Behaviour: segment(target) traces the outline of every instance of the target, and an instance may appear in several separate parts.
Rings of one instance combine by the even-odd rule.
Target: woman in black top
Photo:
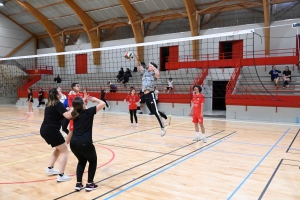
[[[44,119],[40,129],[40,134],[48,144],[55,148],[55,149],[50,159],[49,165],[46,169],[46,174],[53,175],[58,174],[57,178],[57,182],[59,182],[71,180],[71,177],[64,174],[64,172],[68,157],[68,149],[64,139],[60,131],[61,124],[61,120],[65,117],[69,119],[72,117],[71,114],[72,109],[69,111],[67,111],[63,104],[60,102],[61,94],[57,89],[58,88],[54,88],[49,91],[48,98],[48,102],[47,102],[44,114]],[[54,169],[54,165],[59,156],[60,157],[59,164],[59,170]]]
[[[279,75],[278,74],[282,72],[276,69],[276,66],[272,66],[272,71],[271,69],[269,73],[271,76],[271,82],[272,80],[275,84],[275,86],[277,86],[279,81]]]
[[[26,102],[28,102],[28,112],[26,113],[30,114],[33,114],[33,107],[32,106],[33,102],[33,98],[32,89],[30,88],[28,88],[27,92],[28,90],[28,98]]]
[[[40,88],[39,94],[37,95],[39,95],[38,99],[39,103],[37,107],[41,107],[39,106],[41,105],[44,98],[44,93],[42,88]]]
[[[93,180],[94,178],[97,166],[97,156],[95,148],[93,144],[92,135],[92,131],[94,115],[99,111],[105,107],[105,103],[102,101],[94,97],[91,97],[88,99],[99,104],[98,105],[87,109],[82,98],[77,96],[72,103],[73,108],[72,116],[74,119],[74,128],[73,135],[71,139],[70,146],[71,150],[78,159],[77,170],[76,169],[77,182],[75,188],[78,191],[84,188],[82,182],[82,178],[86,164],[89,161],[88,176],[88,182],[85,189],[88,191],[90,191],[98,188],[98,186],[94,184]]]
[[[105,90],[101,90],[101,95],[100,99],[104,102],[105,102],[107,108],[110,109],[110,107],[107,102],[105,97],[106,91]],[[105,107],[102,109],[105,110]]]
[[[289,83],[291,80],[291,71],[290,71],[288,66],[286,66],[285,69],[285,71],[283,71],[283,83],[284,81],[283,86],[283,90],[285,87],[289,87]]]

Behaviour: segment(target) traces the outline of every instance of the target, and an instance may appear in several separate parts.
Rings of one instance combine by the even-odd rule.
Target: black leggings
[[[63,132],[64,131],[67,135],[69,132],[68,128],[69,122],[71,120],[69,120],[65,118],[63,118],[61,122]]]
[[[152,92],[145,94],[144,93],[143,99],[144,99],[149,110],[149,111],[155,115],[159,123],[161,128],[164,128],[165,127],[161,117],[164,117],[162,118],[167,119],[167,116],[163,113],[159,111],[157,107],[155,95],[153,91]]]
[[[88,173],[88,183],[89,183],[93,182],[96,171],[97,165],[97,154],[94,145],[91,143],[87,144],[81,143],[72,142],[71,140],[70,146],[71,150],[77,158],[78,160],[77,168],[76,170],[77,182],[82,182],[82,178],[87,162],[89,162]]]
[[[133,122],[133,116],[134,116],[136,124],[137,123],[138,123],[136,112],[138,110],[134,109],[136,110],[129,110],[130,112],[130,119],[132,124]]]

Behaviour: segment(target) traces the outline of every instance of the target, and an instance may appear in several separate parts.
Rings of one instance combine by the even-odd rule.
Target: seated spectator
[[[124,77],[124,71],[122,67],[121,67],[117,76],[116,76],[118,84],[119,83],[121,82],[121,81]]]
[[[124,74],[123,81],[122,83],[125,84],[129,81],[129,77],[132,77],[131,72],[129,68],[127,68]]]
[[[172,78],[169,78],[168,82],[168,86],[165,88],[165,92],[169,93],[173,88],[173,83],[174,85]]]
[[[286,66],[285,69],[285,71],[283,71],[283,77],[282,75],[283,81],[283,90],[285,87],[289,87],[289,83],[291,80],[291,71],[290,71],[288,66]]]
[[[58,74],[56,78],[54,78],[54,82],[59,83],[61,83],[62,80],[61,79],[59,76]]]
[[[114,93],[118,90],[117,89],[116,85],[110,82],[107,83],[107,84],[109,87],[108,91],[112,93]]]
[[[279,79],[279,75],[278,74],[282,72],[278,70],[277,71],[276,66],[272,66],[272,71],[271,69],[269,73],[271,76],[271,81],[274,81],[276,87],[278,85]]]

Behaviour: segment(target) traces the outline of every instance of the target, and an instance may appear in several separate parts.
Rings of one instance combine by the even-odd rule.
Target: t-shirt
[[[68,97],[68,104],[71,108],[73,100],[77,97],[80,97],[84,98],[84,94],[83,93],[80,93],[76,94],[70,94]]]
[[[129,110],[136,110],[137,108],[137,107],[136,103],[139,102],[140,98],[136,95],[129,95],[126,97],[126,101],[129,102]]]
[[[64,104],[66,99],[67,99],[66,95],[62,94],[62,96],[60,100],[60,102]]]
[[[286,77],[287,76],[291,75],[291,71],[289,70],[287,71],[283,71],[283,73]],[[291,81],[291,77],[289,77],[290,79]]]
[[[63,113],[67,112],[66,108],[64,106],[61,102],[57,102],[54,106],[50,106],[45,108],[44,115],[44,119],[42,125],[52,125],[53,129],[52,127],[51,131],[59,131],[61,126],[61,120],[64,118]]]
[[[39,91],[39,97],[37,98],[42,99],[44,98],[44,92],[43,91]]]
[[[143,75],[142,80],[142,92],[145,92],[143,91],[148,90],[153,91],[154,89],[155,73],[153,71],[149,71],[145,69],[144,68],[142,75]]]
[[[168,81],[168,87],[172,87],[173,89],[173,79],[172,81]]]
[[[198,116],[201,112],[201,104],[205,102],[205,98],[203,94],[199,93],[201,94],[193,94],[193,96],[192,100],[193,104],[194,114],[198,114]]]
[[[272,71],[274,79],[278,78],[278,74],[277,70],[273,70],[273,73]]]
[[[93,143],[92,136],[92,131],[94,116],[96,113],[96,106],[95,106],[84,110],[83,110],[79,113],[79,117],[75,120],[74,121],[74,130],[73,135],[71,139],[71,142],[79,142],[84,144],[87,143]]]
[[[33,97],[32,93],[28,93],[28,101],[33,102]]]

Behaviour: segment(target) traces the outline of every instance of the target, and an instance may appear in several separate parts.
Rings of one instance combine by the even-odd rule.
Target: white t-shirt
[[[67,99],[67,98],[63,93],[62,96],[60,100],[60,102],[64,104],[65,99]]]
[[[172,87],[173,89],[173,80],[171,81],[168,80],[168,87]]]

